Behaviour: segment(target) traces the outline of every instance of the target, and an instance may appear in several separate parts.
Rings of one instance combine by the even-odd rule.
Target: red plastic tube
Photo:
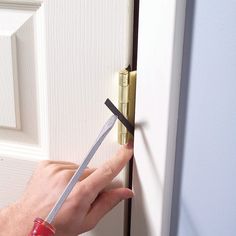
[[[34,224],[33,228],[28,236],[54,236],[55,234],[55,228],[51,225],[42,219],[41,218],[37,218],[34,220]]]

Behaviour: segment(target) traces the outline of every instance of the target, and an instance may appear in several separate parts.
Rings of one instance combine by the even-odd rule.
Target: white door
[[[116,102],[118,86],[117,72],[131,64],[132,48],[132,30],[133,8],[133,0],[47,0],[43,1],[33,0],[0,0],[0,144],[0,208],[5,206],[18,198],[38,161],[45,159],[64,160],[80,163],[104,122],[110,116],[110,112],[103,104],[107,97]],[[101,222],[94,231],[85,235],[123,235],[124,225],[124,204],[121,204]],[[96,167],[112,155],[117,150],[116,129],[114,129],[96,155],[91,165]],[[124,171],[119,177],[123,182],[125,178]]]
[[[172,194],[176,135],[179,93],[179,89],[181,70],[185,12],[185,0],[140,0],[139,21],[138,52],[137,75],[136,102],[136,113],[135,124],[136,122],[134,149],[134,156],[133,187],[135,194],[132,204],[131,227],[131,236],[169,236],[171,208],[171,200]]]

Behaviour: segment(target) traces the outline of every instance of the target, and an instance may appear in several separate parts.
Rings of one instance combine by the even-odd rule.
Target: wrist
[[[0,225],[1,233],[4,235],[13,236],[17,235],[20,236],[24,236],[28,234],[30,229],[31,228],[33,223],[33,219],[28,219],[28,215],[25,210],[18,201],[17,203],[12,204],[7,207],[0,210]],[[29,220],[31,220],[32,224],[30,226]]]

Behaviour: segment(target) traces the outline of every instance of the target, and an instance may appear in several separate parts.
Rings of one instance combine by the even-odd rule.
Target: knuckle
[[[87,211],[90,207],[91,203],[91,191],[89,191],[89,188],[84,184],[78,183],[75,187],[76,191],[74,197],[73,196],[74,209],[75,207],[76,211],[87,212]]]
[[[39,165],[40,167],[44,167],[44,168],[51,164],[51,161],[49,160],[43,160],[41,161],[40,161]]]
[[[113,177],[115,174],[115,170],[112,166],[110,162],[111,161],[107,161],[104,165],[104,174],[109,177]]]
[[[61,166],[61,165],[51,162],[48,162],[50,163],[45,166],[44,167],[46,172],[48,176],[53,176],[57,175],[60,177],[58,178],[65,176],[65,172],[64,172],[62,167]]]
[[[87,197],[88,199],[91,194],[91,192],[88,186],[82,182],[80,184],[79,182],[78,188],[79,196],[80,194],[81,198],[85,198],[86,199]]]
[[[78,212],[83,212],[84,210],[84,206],[85,208],[84,204],[80,201],[81,200],[75,197],[72,198],[74,199],[70,199],[70,211],[72,214],[73,215],[77,213]]]
[[[58,173],[60,169],[58,165],[54,164],[52,164],[48,166],[48,171],[53,175],[57,173],[57,171]]]
[[[55,168],[52,173],[57,174],[58,178],[61,183],[61,184],[66,185],[67,185],[72,176],[72,173],[69,171],[65,170],[61,170],[57,168]]]
[[[112,198],[111,197],[109,193],[105,192],[103,193],[102,193],[101,197],[103,198],[104,204],[106,207],[107,208],[111,209],[114,205],[114,199]],[[119,200],[118,198],[117,200]]]

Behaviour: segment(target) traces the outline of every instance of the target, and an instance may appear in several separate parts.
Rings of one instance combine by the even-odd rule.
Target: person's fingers
[[[106,185],[106,187],[101,191],[106,191],[116,188],[122,188],[124,185],[122,181],[118,179],[113,179],[110,183]]]
[[[81,180],[80,186],[78,190],[81,194],[81,190],[84,194],[86,194],[92,203],[94,200],[97,196],[99,192],[103,190],[106,186],[106,185],[110,183],[114,177],[118,175],[118,174],[131,158],[133,154],[133,150],[131,144],[127,145],[125,145],[117,152],[115,156],[106,162],[93,173],[88,177],[82,181]]]
[[[77,169],[72,170],[74,169],[68,169],[70,170],[65,170],[61,172],[64,177],[63,177],[66,183],[68,183],[69,182],[71,178],[74,174],[76,170]],[[80,181],[84,180],[85,179],[90,175],[97,169],[95,168],[91,168],[93,169],[87,168],[86,168],[83,173],[79,180]]]
[[[48,165],[46,168],[47,172],[50,178],[56,175],[57,177],[58,175],[61,176],[63,179],[65,175],[66,178],[67,177],[65,181],[67,181],[67,179],[71,177],[78,167],[78,165],[72,165],[74,164],[70,165],[58,164],[51,164],[53,165]]]
[[[126,188],[116,188],[118,189],[114,189],[104,192],[102,192],[97,198],[92,205],[85,219],[85,223],[86,222],[84,226],[87,230],[93,228],[106,213],[108,212],[120,202],[120,201],[131,198],[133,197],[133,193],[130,189]]]
[[[60,171],[69,170],[75,170],[80,166],[74,163],[70,162],[58,161],[46,160],[41,162],[38,169],[40,169],[38,170],[44,169],[51,175],[53,175],[62,172]]]
[[[96,169],[97,168],[86,168],[84,172],[80,178],[79,181],[81,181],[85,179],[93,173]]]

